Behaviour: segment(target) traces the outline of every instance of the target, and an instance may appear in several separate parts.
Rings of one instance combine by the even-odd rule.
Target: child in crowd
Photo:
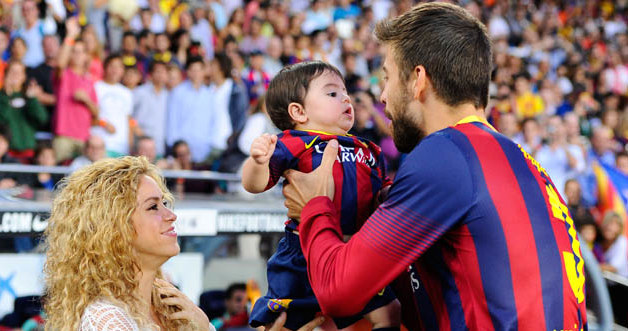
[[[324,148],[330,140],[335,139],[339,142],[340,150],[337,161],[334,165],[335,189],[334,203],[341,212],[341,226],[345,236],[354,234],[373,211],[380,191],[392,184],[385,174],[385,164],[379,147],[372,142],[347,134],[354,122],[354,112],[341,74],[334,66],[318,61],[295,64],[285,68],[271,81],[266,97],[267,111],[273,122],[283,132],[277,136],[266,134],[259,137],[252,143],[250,156],[244,164],[242,182],[245,189],[252,193],[258,193],[273,187],[286,169],[294,169],[309,173],[321,163]],[[268,293],[254,304],[249,322],[254,328],[272,322],[284,310],[289,310],[285,327],[295,330],[311,320],[320,309],[308,280],[305,260],[300,247],[298,235],[298,220],[290,219],[286,224],[285,237],[280,241],[278,250],[268,262]],[[373,324],[373,330],[399,330],[400,324],[399,304],[390,288],[386,287],[372,299],[358,316],[334,319],[338,328],[345,328],[364,317]]]

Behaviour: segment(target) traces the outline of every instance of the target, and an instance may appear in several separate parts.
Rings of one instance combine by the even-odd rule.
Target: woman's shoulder
[[[86,307],[81,318],[81,326],[79,331],[104,331],[109,330],[132,331],[140,331],[137,324],[124,308],[109,301],[100,299],[93,302]]]

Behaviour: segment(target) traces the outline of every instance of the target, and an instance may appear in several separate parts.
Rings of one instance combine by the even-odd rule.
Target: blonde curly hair
[[[82,314],[86,307],[97,299],[106,299],[124,308],[139,324],[158,329],[148,318],[140,313],[141,302],[136,292],[139,284],[136,275],[139,269],[132,243],[135,233],[131,217],[137,205],[137,194],[140,178],[144,175],[156,180],[167,201],[173,202],[173,198],[165,185],[164,180],[155,166],[149,163],[145,157],[134,157],[129,156],[116,159],[105,159],[80,169],[62,180],[58,189],[58,194],[54,200],[48,226],[44,234],[47,250],[44,268],[46,291],[44,306],[47,315],[46,330],[79,330]],[[160,323],[168,330],[178,330],[184,323],[180,321],[168,320],[167,315],[177,309],[162,304],[154,286],[152,293],[152,304],[157,313]],[[163,278],[160,271],[157,277]]]

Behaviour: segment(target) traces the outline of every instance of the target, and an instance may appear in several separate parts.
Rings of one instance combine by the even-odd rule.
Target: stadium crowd
[[[344,75],[355,110],[355,124],[351,133],[371,139],[383,148],[391,176],[404,157],[395,149],[379,98],[382,84],[382,51],[371,33],[377,20],[404,12],[415,3],[409,0],[285,0],[18,0],[2,2],[0,36],[0,163],[83,166],[102,158],[132,154],[144,155],[161,168],[237,172],[254,138],[265,132],[276,132],[264,110],[263,97],[270,81],[283,66],[307,60],[323,60],[337,66]],[[487,117],[498,130],[519,144],[547,170],[571,210],[573,220],[604,269],[628,278],[628,252],[625,227],[627,212],[608,198],[627,194],[628,184],[609,191],[609,184],[622,185],[613,178],[628,178],[628,9],[626,1],[583,0],[575,1],[532,1],[462,0],[457,2],[486,24],[494,45],[493,66]],[[0,190],[20,186],[52,190],[58,178],[51,174],[23,175],[0,173]],[[180,179],[170,183],[175,191],[221,193],[225,187]],[[628,313],[625,307],[618,320],[627,321]]]

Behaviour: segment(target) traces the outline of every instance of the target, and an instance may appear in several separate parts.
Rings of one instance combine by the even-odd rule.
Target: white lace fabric
[[[125,310],[120,307],[105,301],[100,300],[92,303],[85,309],[81,318],[81,324],[78,331],[148,331],[151,329],[139,328],[137,324]]]

